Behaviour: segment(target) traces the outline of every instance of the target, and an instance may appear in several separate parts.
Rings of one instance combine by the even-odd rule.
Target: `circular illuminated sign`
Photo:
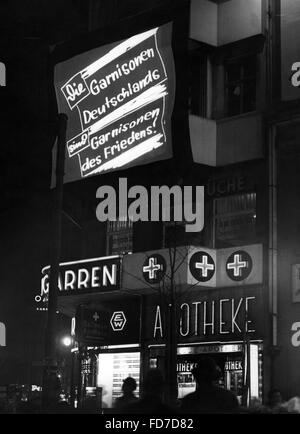
[[[226,270],[228,277],[232,280],[236,281],[240,281],[244,280],[249,276],[251,272],[253,267],[253,263],[252,259],[248,253],[244,251],[236,251],[230,255],[227,261],[226,266]]]
[[[189,267],[190,267],[190,271],[192,275],[197,281],[202,282],[206,282],[210,280],[214,276],[215,272],[215,263],[212,256],[205,252],[201,251],[196,253],[191,257]]]
[[[159,283],[162,279],[164,277],[166,270],[166,262],[163,256],[162,256],[158,254],[154,254],[147,258],[143,265],[143,276],[146,282],[150,283],[151,284]]]

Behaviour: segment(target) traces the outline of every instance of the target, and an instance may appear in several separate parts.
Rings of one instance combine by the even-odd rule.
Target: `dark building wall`
[[[57,111],[49,56],[54,44],[88,30],[88,13],[82,13],[82,1],[29,2],[28,7],[12,2],[5,8],[1,5],[0,35],[7,37],[0,39],[1,59],[7,66],[7,86],[0,89],[0,106],[4,126],[1,137],[1,156],[4,162],[0,174],[1,209],[0,258],[5,268],[1,274],[0,321],[7,325],[7,347],[0,348],[1,360],[0,384],[34,382],[40,380],[40,366],[44,353],[45,312],[36,312],[34,298],[40,291],[41,269],[50,263],[50,254],[53,237],[51,224],[52,202],[50,190],[52,147],[55,139]],[[63,234],[61,260],[68,261],[106,255],[106,224],[102,224],[96,220],[96,190],[101,184],[117,184],[119,172],[110,176],[105,176],[66,186],[64,190],[64,212],[62,216]],[[170,160],[165,167],[159,164],[152,167],[150,175],[142,167],[132,171],[124,171],[119,175],[130,178],[132,184],[140,184],[141,175],[149,180],[155,178],[157,170],[162,173],[169,173],[173,164]],[[134,10],[141,12],[163,2],[148,2],[136,10],[137,2],[123,2],[118,19],[127,17]],[[183,135],[187,134],[187,110],[181,105],[186,94],[182,93],[177,102],[181,115],[186,112],[186,127],[181,129]],[[185,36],[182,40],[187,41],[188,8],[184,20]],[[177,27],[175,44],[182,38],[183,29]],[[144,247],[153,246],[153,238],[149,235],[149,244]],[[181,140],[180,133],[176,140],[179,147]],[[185,74],[183,65],[180,74]],[[182,58],[177,58],[178,65]]]
[[[40,294],[41,278],[41,271],[44,266],[50,263],[52,230],[51,225],[51,215],[46,208],[40,209],[37,202],[32,202],[25,208],[16,208],[2,214],[0,220],[0,237],[1,241],[0,252],[1,261],[3,265],[0,278],[1,293],[0,312],[0,321],[6,325],[6,347],[0,347],[0,381],[0,385],[15,384],[41,384],[42,366],[44,358],[44,342],[47,312],[37,311],[35,307],[42,307],[35,302],[35,297]],[[70,323],[58,314],[57,331],[57,336],[70,333]],[[6,218],[10,220],[10,231],[7,231]],[[57,349],[59,353],[62,349],[61,344],[57,341]]]
[[[58,41],[72,34],[70,27],[77,33],[76,21],[69,15],[56,13],[54,4],[50,2],[28,2],[26,6],[18,2],[3,2],[0,6],[0,60],[6,64],[7,76],[6,87],[0,87],[1,136],[0,207],[0,237],[1,241],[0,258],[3,265],[0,278],[1,287],[0,302],[0,321],[6,325],[7,337],[7,347],[0,347],[0,384],[41,384],[41,375],[44,352],[44,344],[46,313],[36,311],[35,296],[40,293],[41,269],[50,262],[50,254],[52,239],[52,200],[50,190],[51,165],[52,159],[51,151],[55,139],[56,127],[56,106],[49,59],[51,38],[52,31]],[[72,241],[67,257],[78,256],[82,243],[70,222],[63,217],[63,227]],[[59,21],[64,31],[64,35],[57,30]],[[66,5],[66,2],[57,2],[56,7]],[[69,6],[72,15],[75,9]]]
[[[129,17],[138,15],[145,12],[149,12],[150,17],[152,9],[159,7],[174,6],[175,3],[181,4],[185,1],[179,0],[172,1],[168,0],[142,0],[144,1],[136,0],[125,1],[119,0],[105,0],[99,1],[95,0],[91,0],[90,30],[94,30],[101,27],[118,22],[118,21]],[[188,3],[188,0],[185,2]]]
[[[7,206],[16,208],[3,215],[3,244],[1,248],[1,256],[7,265],[3,277],[3,293],[8,295],[0,306],[0,320],[8,323],[8,347],[0,351],[7,356],[5,363],[7,367],[16,367],[10,371],[3,370],[0,382],[29,382],[30,361],[38,360],[42,357],[45,315],[35,312],[33,300],[39,289],[41,268],[49,264],[51,240],[51,207],[48,192],[50,181],[51,151],[55,131],[53,126],[45,126],[46,122],[55,120],[56,108],[53,102],[53,89],[48,80],[39,82],[47,67],[49,48],[39,42],[26,42],[31,57],[21,56],[19,64],[26,64],[26,75],[32,79],[22,87],[22,72],[18,67],[16,71],[20,87],[19,99],[15,104],[20,111],[18,115],[22,122],[22,129],[13,131],[13,140],[9,130],[6,137],[7,155],[11,155],[11,163],[6,167],[7,175],[3,194],[8,198]],[[176,168],[173,160],[148,166],[146,171],[143,167],[94,178],[84,182],[65,186],[64,209],[68,215],[63,215],[63,227],[62,262],[106,255],[106,225],[96,221],[96,190],[101,184],[117,185],[119,176],[128,177],[131,185],[160,185],[164,183],[172,186],[180,181],[185,185],[207,185],[209,178],[231,178],[237,172],[247,173],[251,185],[258,193],[258,242],[265,242],[266,226],[265,165],[260,161],[242,165],[216,169],[190,164],[187,115],[187,93],[185,89],[186,60],[187,52],[182,34],[187,31],[188,13],[181,30],[178,23],[175,42],[182,55],[177,57],[177,74],[180,85],[176,103],[178,110],[173,122],[174,128],[174,144],[177,151]],[[57,42],[84,30],[74,17],[75,9],[68,15],[71,2],[56,2],[50,12],[46,12],[48,32],[45,27],[45,37],[48,41]],[[98,14],[98,26],[132,14],[141,12],[155,5],[166,5],[163,1],[145,2],[122,2],[99,2],[103,8],[109,4],[104,15]],[[160,249],[162,239],[162,225],[149,223],[134,225],[134,251]],[[207,211],[205,222],[204,237],[196,243],[212,246],[210,222],[212,218],[211,207],[213,198],[218,197],[218,193],[206,197]],[[27,204],[26,196],[36,197],[38,205]],[[57,15],[58,19],[57,27],[50,30],[51,25]],[[16,205],[20,199],[26,210],[22,211]],[[194,244],[193,236],[187,236],[187,244]],[[227,191],[224,195],[231,195],[232,191]],[[21,341],[21,350],[16,350]],[[6,230],[9,221],[10,231]],[[19,167],[27,169],[20,172]],[[44,61],[40,64],[41,55]],[[11,175],[14,169],[16,176]]]
[[[1,357],[0,384],[19,383],[29,383],[34,374],[33,361],[42,361],[43,356],[44,316],[35,311],[34,296],[39,293],[39,274],[38,270],[44,261],[48,259],[49,233],[45,230],[47,226],[47,218],[44,213],[30,207],[25,211],[17,208],[1,216],[1,242],[0,253],[3,266],[1,274],[1,289],[0,320],[5,323],[7,332],[7,346],[0,349]],[[10,231],[7,231],[7,224],[3,224],[6,218],[10,218]]]
[[[286,398],[290,398],[292,396],[299,395],[300,385],[300,375],[299,371],[300,357],[300,352],[299,347],[294,347],[291,340],[294,333],[290,330],[294,322],[300,321],[300,307],[299,303],[293,303],[292,294],[292,264],[300,264],[300,207],[299,203],[300,179],[299,173],[300,161],[300,156],[298,139],[300,132],[300,124],[290,124],[279,130],[278,151],[278,324],[279,354],[275,360],[276,373],[275,376],[277,385],[283,392]]]

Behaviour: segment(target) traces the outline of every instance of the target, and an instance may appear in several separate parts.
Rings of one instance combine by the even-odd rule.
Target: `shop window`
[[[164,222],[163,233],[163,247],[165,248],[169,248],[177,246],[184,245],[185,243],[185,223],[183,222]]]
[[[163,243],[162,248],[171,248],[188,245],[204,245],[204,231],[198,232],[186,232],[186,224],[185,220],[184,222],[164,222],[163,231]]]
[[[79,14],[85,18],[88,18],[89,14],[90,5],[90,1],[88,0],[72,0],[73,7],[77,10]]]
[[[193,368],[194,368],[196,364],[195,362],[191,362],[179,357],[178,359],[177,368],[177,374],[178,394],[178,398],[180,399],[184,398],[187,394],[195,392],[196,388],[196,383],[194,378],[191,372]]]
[[[98,359],[98,364],[97,385],[102,391],[102,408],[112,408],[116,399],[122,395],[122,388],[123,380],[128,377],[131,377],[135,379],[137,384],[137,389],[135,390],[135,394],[138,398],[139,394],[140,361],[140,353],[133,352],[127,353],[99,354]]]
[[[257,55],[251,55],[228,61],[225,65],[225,87],[226,109],[227,116],[232,116],[256,110],[256,96],[257,74]]]
[[[108,222],[107,237],[107,254],[112,255],[125,254],[132,253],[133,247],[133,224],[131,220],[123,218],[125,219],[120,219],[116,221],[112,221]]]
[[[189,113],[195,115],[202,117],[207,117],[207,113],[208,97],[207,92],[208,70],[208,60],[207,55],[197,52],[191,52],[189,58]]]
[[[204,231],[196,232],[186,232],[186,225],[193,223],[185,220],[184,213],[181,221],[174,221],[174,208],[175,207],[171,206],[170,213],[170,217],[171,221],[167,221],[163,222],[163,237],[162,248],[171,248],[188,245],[203,245],[204,241]],[[195,212],[197,204],[193,203],[193,212]]]
[[[222,198],[214,199],[214,247],[217,248],[242,245],[249,243],[253,243],[257,241],[256,236],[256,193],[247,193],[243,194],[235,195]]]

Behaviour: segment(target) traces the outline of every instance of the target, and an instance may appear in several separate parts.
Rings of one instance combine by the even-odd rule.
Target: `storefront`
[[[241,401],[245,384],[249,389],[249,397],[261,400],[263,392],[263,352],[264,348],[263,329],[264,324],[262,289],[259,285],[248,288],[233,288],[204,291],[197,289],[182,288],[182,294],[180,302],[177,307],[177,363],[178,397],[180,398],[195,390],[196,385],[191,374],[191,370],[199,357],[208,357],[213,358],[221,370],[222,374],[219,382],[220,386],[233,391]],[[147,344],[151,366],[157,366],[163,369],[165,364],[166,350],[164,339],[165,327],[163,310],[158,303],[148,307],[146,323],[148,328]]]
[[[59,280],[58,284],[59,290],[58,304],[59,312],[69,317],[71,322],[71,334],[73,338],[71,383],[70,388],[71,400],[78,405],[102,408],[109,408],[113,406],[115,398],[121,394],[122,380],[129,376],[135,378],[139,389],[141,351],[140,347],[141,335],[141,298],[139,294],[127,294],[121,288],[122,257],[118,256],[111,256],[63,263],[60,264]],[[38,310],[45,310],[47,306],[49,287],[49,267],[44,267],[42,271],[41,286],[40,292],[35,298]]]
[[[141,367],[140,328],[141,322],[140,313],[141,301],[140,297],[126,297],[120,294],[115,298],[105,296],[88,304],[77,307],[76,312],[75,340],[79,343],[78,354],[80,361],[81,378],[80,399],[83,403],[89,398],[96,397],[101,401],[100,407],[104,409],[113,407],[115,399],[121,394],[123,380],[129,376],[135,379],[137,383],[137,393],[139,392],[140,372]]]
[[[245,370],[245,346],[242,344],[222,344],[216,345],[212,344],[192,347],[180,347],[178,351],[178,361],[177,365],[178,379],[178,397],[181,398],[188,394],[196,390],[196,384],[191,374],[191,370],[199,357],[207,356],[213,358],[222,371],[222,375],[218,385],[233,392],[241,402],[242,398]],[[262,344],[250,343],[250,396],[262,399],[262,352],[263,348]]]
[[[176,313],[175,339],[177,346],[178,398],[195,389],[195,384],[191,375],[191,368],[200,355],[213,357],[223,372],[220,385],[235,392],[241,398],[242,386],[248,385],[249,397],[261,399],[263,391],[263,358],[265,335],[265,293],[263,285],[263,250],[260,244],[224,249],[209,249],[200,247],[188,246],[177,248],[173,265],[174,275],[174,287],[172,288],[170,277],[172,273],[171,268],[170,253],[169,249],[130,256],[125,263],[123,281],[127,283],[126,270],[131,276],[133,268],[142,271],[138,275],[138,282],[131,281],[132,285],[140,285],[142,279],[156,289],[156,297],[154,294],[145,296],[145,314],[143,318],[144,330],[144,341],[149,361],[147,366],[156,366],[163,370],[166,365],[166,344],[168,332],[167,322],[169,317],[167,312],[168,296],[173,291],[175,295]]]
[[[77,399],[81,404],[90,398],[97,401],[99,408],[111,408],[116,398],[121,395],[122,381],[129,375],[137,380],[137,395],[141,378],[150,367],[158,367],[166,374],[167,359],[166,350],[170,329],[168,325],[168,314],[169,296],[172,291],[170,284],[170,253],[168,248],[154,252],[147,252],[117,257],[98,258],[90,260],[61,264],[60,278],[59,311],[73,318],[72,331],[76,345],[73,351],[74,358],[73,387]],[[265,321],[262,276],[262,245],[252,245],[235,248],[217,250],[188,246],[178,248],[176,254],[173,292],[175,296],[175,322],[173,326],[175,341],[177,345],[177,363],[178,397],[182,397],[196,388],[190,371],[200,355],[213,357],[222,371],[221,386],[233,391],[241,398],[243,386],[247,385],[252,398],[262,399],[263,362]],[[47,296],[47,266],[43,271],[41,294]]]

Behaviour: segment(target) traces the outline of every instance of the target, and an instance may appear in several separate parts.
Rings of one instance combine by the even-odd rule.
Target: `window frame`
[[[244,55],[229,58],[224,61],[224,111],[227,117],[237,116],[252,112],[257,110],[258,102],[257,97],[258,75],[258,53],[245,53]],[[240,86],[241,92],[239,106],[239,111],[236,113],[231,113],[230,107],[230,103],[229,90],[231,86]],[[255,90],[255,105],[251,110],[246,109],[245,91],[246,85],[249,83],[254,84]],[[235,80],[229,80],[228,75],[228,70],[229,66],[233,65],[237,63],[240,70],[239,78]],[[242,62],[251,58],[255,61],[254,74],[249,76],[245,75],[245,64]]]
[[[255,224],[256,238],[253,243],[257,242],[257,227],[256,229],[257,221],[257,192],[253,190],[248,192],[239,193],[222,197],[218,197],[213,200],[213,229],[212,233],[213,239],[213,248],[223,248],[217,245],[217,235],[218,221],[220,218],[224,218],[228,217],[229,218],[234,216],[237,217],[246,215],[250,215],[253,211],[255,218]],[[244,210],[225,212],[217,214],[217,202],[221,200],[229,200],[233,198],[236,198],[244,196],[248,196],[249,195],[255,195],[255,207],[246,209]],[[243,245],[246,241],[245,239],[243,242],[236,245]],[[232,245],[235,246],[235,244]]]
[[[106,252],[108,256],[113,255],[129,254],[133,253],[133,222],[127,218],[122,219],[118,219],[115,221],[108,221],[106,229]],[[114,252],[114,251],[110,249],[110,239],[115,235],[126,235],[128,238],[128,244],[131,243],[131,248],[124,250],[118,249],[118,252]],[[111,229],[111,227],[119,225],[118,224],[122,227],[118,228]],[[122,223],[124,223],[127,222],[127,225],[122,226]]]

